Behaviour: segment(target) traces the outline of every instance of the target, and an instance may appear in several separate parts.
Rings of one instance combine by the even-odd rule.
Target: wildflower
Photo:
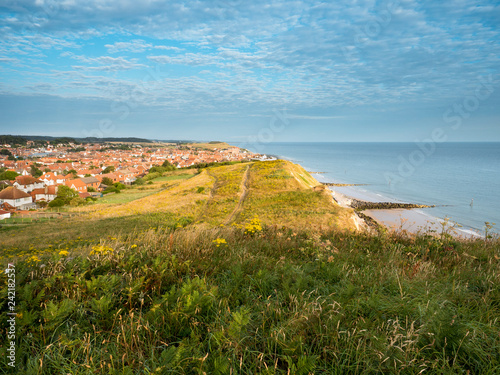
[[[65,250],[63,250],[59,252],[60,257],[61,256],[65,256],[69,255],[69,252]]]
[[[114,249],[111,248],[106,246],[101,245],[99,246],[93,246],[90,255],[105,255],[109,253],[114,252]]]
[[[223,238],[218,238],[212,241],[212,242],[216,244],[217,247],[219,247],[224,244],[227,244],[226,240]]]
[[[131,249],[135,248],[138,246],[135,244],[134,243],[131,247]]]
[[[258,232],[262,231],[262,225],[260,220],[256,215],[245,227],[245,234],[254,234]]]
[[[33,256],[27,259],[28,264],[29,263],[33,263],[42,261],[36,256]]]

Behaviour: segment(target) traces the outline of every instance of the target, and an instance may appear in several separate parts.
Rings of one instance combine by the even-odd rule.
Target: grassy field
[[[190,143],[182,145],[184,146],[188,146],[193,148],[196,149],[196,148],[201,149],[207,150],[220,149],[225,149],[231,147],[230,145],[225,142],[218,142],[216,143]]]
[[[16,263],[16,369],[7,366],[8,294],[6,273],[0,272],[1,294],[0,326],[2,330],[0,373],[21,374],[500,374],[500,241],[496,238],[485,240],[458,240],[444,232],[436,236],[411,236],[384,231],[371,235],[353,230],[349,211],[336,206],[327,192],[302,168],[280,160],[210,168],[188,179],[156,182],[165,190],[101,211],[103,205],[72,219],[60,219],[20,228],[0,228],[0,245],[2,270],[10,260]]]

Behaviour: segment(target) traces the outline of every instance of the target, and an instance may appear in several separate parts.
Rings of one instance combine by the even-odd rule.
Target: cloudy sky
[[[284,141],[415,141],[439,136],[450,141],[500,141],[500,7],[496,1],[451,0],[447,1],[423,0],[270,1],[58,0],[2,0],[0,7],[0,133],[110,137],[134,136],[158,139],[224,140],[229,142]]]

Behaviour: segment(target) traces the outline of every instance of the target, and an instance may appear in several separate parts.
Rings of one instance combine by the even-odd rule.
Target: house
[[[80,178],[81,181],[86,184],[88,190],[89,186],[97,191],[98,191],[100,184],[100,180],[94,177],[83,177],[85,178]]]
[[[133,172],[128,169],[123,169],[116,172],[114,173],[117,173],[122,176],[123,176],[120,182],[124,182],[126,184],[132,184],[136,179],[134,172]]]
[[[83,193],[87,192],[87,185],[80,179],[74,179],[65,182],[66,186],[67,186],[76,191],[79,193]]]
[[[13,186],[20,190],[25,191],[23,192],[28,193],[35,189],[42,188],[44,187],[44,182],[31,176],[17,176],[14,183],[13,182]]]
[[[24,210],[35,207],[34,206],[31,195],[13,186],[0,191],[0,204],[7,203],[16,208],[16,209],[20,209]]]
[[[34,202],[44,201],[49,202],[53,200],[57,197],[57,186],[55,185],[51,185],[49,186],[45,186],[44,188],[36,189],[35,189],[30,193]]]
[[[8,203],[6,202],[2,203],[0,203],[0,209],[5,210],[3,211],[14,212],[16,211],[16,208]]]
[[[113,182],[114,183],[123,181],[123,174],[122,174],[118,172],[111,172],[113,173],[102,174],[97,177],[98,178],[102,181],[103,178],[110,178]]]
[[[9,211],[5,211],[0,209],[0,220],[1,220],[5,219],[10,218],[11,214]]]
[[[63,184],[66,180],[65,176],[59,175],[57,175],[57,172],[48,172],[41,176],[39,179],[45,183],[45,185],[52,185]],[[71,177],[72,178],[67,178],[69,179],[73,178]]]

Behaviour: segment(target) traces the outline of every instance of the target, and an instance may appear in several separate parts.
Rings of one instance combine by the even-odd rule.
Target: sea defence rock
[[[424,208],[428,208],[435,207],[435,205],[428,205],[408,203],[384,202],[371,202],[363,201],[352,199],[350,206],[356,210],[360,211],[364,210],[373,209],[401,209]]]
[[[342,187],[351,186],[366,186],[370,184],[352,184],[334,183],[323,183],[323,185],[328,186]]]

